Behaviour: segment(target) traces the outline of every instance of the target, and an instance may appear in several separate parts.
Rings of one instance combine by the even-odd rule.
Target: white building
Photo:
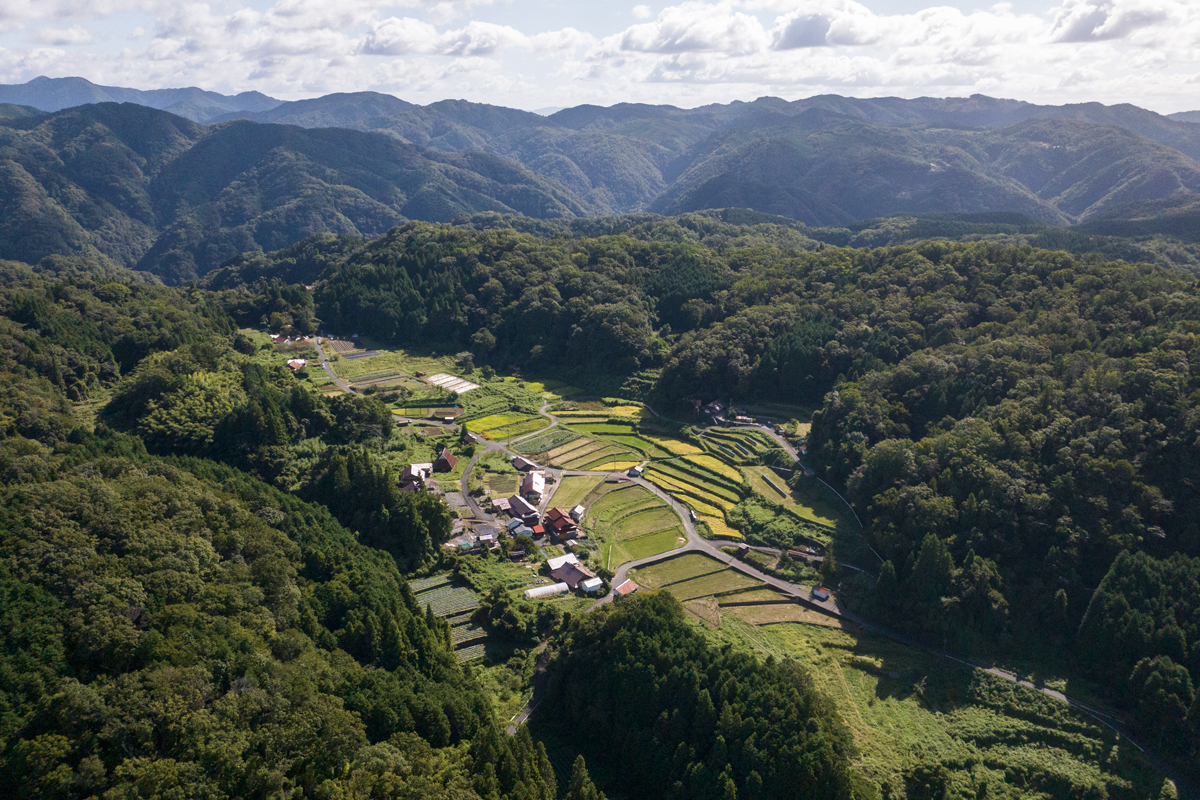
[[[569,589],[568,585],[562,582],[533,588],[524,591],[524,595],[526,599],[536,599],[568,593]]]

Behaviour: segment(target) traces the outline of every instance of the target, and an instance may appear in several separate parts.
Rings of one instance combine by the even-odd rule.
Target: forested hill
[[[1134,665],[1163,657],[1189,674],[1164,712],[1143,719],[1149,727],[1169,718],[1177,731],[1195,723],[1192,683],[1200,677],[1200,635],[1191,606],[1169,608],[1152,587],[1115,605],[1093,599],[1096,588],[1118,586],[1105,577],[1124,550],[1150,560],[1184,559],[1151,575],[1185,574],[1200,553],[1200,348],[1200,284],[1182,271],[1017,246],[937,242],[870,250],[821,247],[786,225],[735,226],[698,214],[668,221],[644,220],[612,235],[561,235],[549,239],[491,226],[478,230],[413,223],[365,245],[319,239],[271,256],[248,255],[212,276],[225,301],[247,315],[282,309],[271,277],[316,284],[309,311],[331,329],[363,331],[399,345],[471,350],[477,362],[593,382],[602,371],[664,412],[689,417],[695,400],[778,401],[815,406],[808,449],[817,473],[845,491],[866,525],[865,536],[887,563],[887,580],[863,597],[860,607],[898,626],[969,651],[1004,649],[1071,655],[1135,704],[1150,679],[1128,685]],[[1101,636],[1075,637],[1090,605],[1106,619]],[[1159,730],[1165,743],[1185,740]]]
[[[326,232],[373,238],[410,219],[445,222],[486,212],[559,220],[647,210],[671,214],[733,206],[781,216],[813,227],[855,227],[884,216],[1017,214],[1083,243],[1098,235],[1190,241],[1198,219],[1193,200],[1200,188],[1200,127],[1130,112],[1061,114],[1052,120],[1014,116],[1014,125],[971,129],[851,103],[789,104],[771,99],[691,110],[647,106],[577,107],[546,118],[526,112],[452,100],[420,108],[383,94],[353,93],[287,104],[253,116],[284,125],[235,120],[207,126],[133,103],[83,105],[43,115],[13,104],[0,108],[0,257],[36,261],[48,255],[101,256],[177,283],[200,277],[242,251],[284,248],[311,234]],[[1066,227],[1084,222],[1086,233]]]
[[[450,530],[450,509],[431,493],[401,493],[385,454],[405,445],[392,437],[392,412],[374,397],[319,395],[236,327],[230,295],[169,287],[109,265],[56,257],[35,266],[0,261],[0,605],[0,798],[206,798],[350,797],[449,800],[556,800],[561,782],[545,751],[524,726],[507,736],[475,667],[459,665],[449,624],[422,607],[400,571],[430,565]],[[818,796],[850,800],[855,783],[850,746],[833,710],[816,700],[802,672],[733,661],[695,636],[678,609],[634,605],[608,622],[610,632],[659,625],[699,664],[735,666],[752,691],[722,706],[740,714],[766,699],[786,700],[789,725],[726,731],[732,749],[776,735],[789,749],[736,763],[738,770],[706,774],[701,762],[681,761],[701,796],[763,788],[761,797],[789,796],[786,781],[762,788],[762,776],[802,777]],[[567,797],[599,799],[580,758]],[[629,734],[648,737],[650,721],[625,726]],[[612,754],[589,754],[615,774]]]

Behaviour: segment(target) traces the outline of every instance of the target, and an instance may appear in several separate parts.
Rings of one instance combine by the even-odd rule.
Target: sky
[[[230,94],[253,89],[287,101],[342,91],[374,90],[422,104],[452,97],[532,110],[590,103],[646,102],[688,107],[773,96],[790,100],[827,93],[858,97],[966,96],[977,93],[1051,104],[1074,102],[1131,103],[1163,113],[1200,109],[1200,0],[1014,0],[1010,2],[891,0],[692,0],[672,3],[572,2],[558,0],[0,0],[0,83],[21,83],[38,76],[82,76],[96,83],[145,89],[194,86]]]

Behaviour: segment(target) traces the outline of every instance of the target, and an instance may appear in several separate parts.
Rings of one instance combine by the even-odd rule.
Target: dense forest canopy
[[[381,343],[470,354],[477,365],[619,384],[660,411],[690,421],[695,400],[770,401],[813,408],[807,463],[851,500],[881,561],[847,586],[847,603],[895,628],[966,652],[1027,652],[1070,661],[1130,713],[1133,726],[1165,754],[1193,758],[1200,724],[1200,639],[1193,604],[1200,549],[1197,515],[1200,286],[1186,271],[991,241],[930,241],[868,250],[830,245],[776,219],[701,214],[505,227],[505,218],[478,216],[462,226],[409,223],[374,241],[322,236],[272,254],[250,253],[229,262],[202,286],[175,289],[118,269],[60,257],[32,267],[7,262],[1,300],[3,579],[7,620],[0,738],[7,767],[33,775],[27,795],[139,792],[192,782],[210,796],[328,791],[354,780],[384,793],[439,783],[483,796],[550,796],[556,779],[533,740],[500,735],[485,696],[452,655],[443,625],[419,609],[399,573],[424,565],[451,531],[448,507],[428,494],[399,492],[391,454],[392,412],[373,396],[319,396],[258,350],[237,327],[362,333]],[[823,707],[799,673],[711,652],[663,597],[582,621],[528,612],[519,633],[530,642],[566,625],[554,691],[580,698],[585,675],[601,660],[617,675],[634,664],[696,664],[699,684],[683,672],[623,677],[622,687],[644,680],[655,703],[626,710],[628,726],[588,753],[611,770],[613,753],[625,753],[621,785],[653,783],[661,794],[767,796],[781,780],[805,781],[834,797],[856,791],[836,713]],[[796,759],[768,760],[761,744],[780,732],[749,723],[783,702],[816,738],[776,743]],[[704,709],[707,691],[726,750],[715,754],[702,720],[673,720],[671,708]],[[595,723],[619,701],[592,678],[577,721]],[[161,704],[170,734],[149,732],[128,707]],[[253,732],[211,754],[195,739],[203,729],[213,746],[240,730]],[[289,707],[286,718],[251,710],[250,702]],[[670,766],[643,760],[670,749]],[[725,671],[746,688],[729,695]]]
[[[316,239],[274,256],[246,255],[213,276],[223,304],[249,315],[281,305],[277,279],[315,281],[311,307],[296,307],[296,316],[313,315],[330,331],[363,331],[398,345],[472,351],[477,363],[581,378],[603,370],[663,411],[689,419],[695,400],[776,401],[815,407],[807,451],[818,475],[846,492],[884,564],[879,585],[864,594],[863,607],[899,627],[964,649],[1057,648],[1093,664],[1097,640],[1075,636],[1094,596],[1123,551],[1153,560],[1200,558],[1199,350],[1200,286],[1186,271],[990,241],[932,241],[873,249],[832,248],[774,220],[741,227],[710,214],[669,219],[630,218],[618,226],[531,223],[522,234],[482,217],[465,228],[412,223],[368,244]],[[1098,668],[1092,674],[1125,682],[1140,659],[1169,658],[1191,681],[1174,683],[1178,707],[1191,708],[1199,668],[1188,626],[1128,599],[1140,634],[1104,641],[1129,661],[1130,670]]]

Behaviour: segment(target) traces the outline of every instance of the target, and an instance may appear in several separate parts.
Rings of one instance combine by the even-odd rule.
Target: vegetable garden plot
[[[473,644],[467,647],[456,650],[456,655],[460,663],[483,657],[486,652],[486,644],[478,643],[480,644]]]
[[[481,627],[469,625],[452,628],[451,634],[452,643],[455,647],[483,639],[487,637],[487,632]]]
[[[576,439],[579,435],[566,429],[558,428],[541,435],[519,443],[512,447],[517,451],[523,453],[538,453],[544,451],[549,451],[560,447]]]
[[[419,593],[444,585],[448,585],[452,577],[448,574],[443,574],[415,580],[408,582],[414,593]]]
[[[434,614],[439,617],[444,617],[464,612],[478,607],[478,602],[476,597],[471,591],[460,587],[445,586],[418,594],[417,601],[421,607],[431,606]]]

